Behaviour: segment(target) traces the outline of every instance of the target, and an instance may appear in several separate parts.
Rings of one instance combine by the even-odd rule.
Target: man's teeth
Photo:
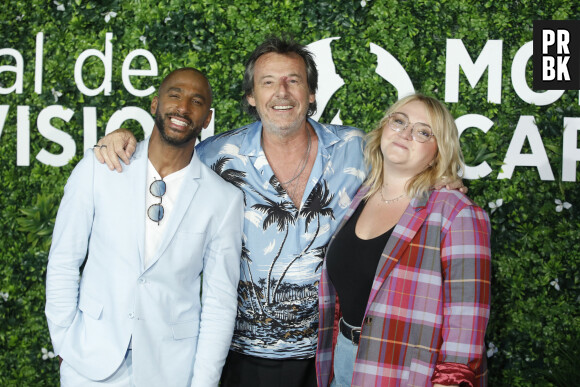
[[[170,119],[170,120],[173,124],[184,127],[187,126],[187,123],[183,121],[173,118]]]
[[[286,105],[282,106],[273,106],[273,109],[278,110],[288,110],[292,108],[294,106],[289,105]]]

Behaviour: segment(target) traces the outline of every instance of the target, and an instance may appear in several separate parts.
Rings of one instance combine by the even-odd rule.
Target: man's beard
[[[299,105],[294,99],[276,99],[267,104],[264,111],[260,105],[256,106],[259,118],[263,125],[263,129],[268,131],[271,133],[281,137],[291,136],[297,133],[298,131],[307,120],[306,112],[299,111],[295,116],[295,120],[293,121],[280,122],[271,114],[268,111],[270,107],[276,104],[283,105],[291,105],[298,109]]]
[[[174,138],[168,135],[165,129],[164,120],[167,115],[163,116],[157,110],[155,117],[155,124],[160,134],[163,141],[170,145],[177,146],[181,146],[187,143],[198,136],[201,131],[201,128],[195,128],[195,127],[186,134],[185,137],[179,138]],[[177,114],[172,114],[172,116],[179,117],[187,120],[190,122],[192,121],[187,118]]]

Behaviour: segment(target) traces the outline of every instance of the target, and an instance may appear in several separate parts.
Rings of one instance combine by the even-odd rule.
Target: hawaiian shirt
[[[367,174],[362,153],[364,132],[352,127],[321,124],[309,119],[318,137],[318,149],[316,159],[299,208],[295,206],[273,173],[261,146],[262,122],[258,122],[209,138],[198,145],[196,151],[201,160],[223,178],[243,191],[245,203],[244,239],[242,248],[240,281],[238,289],[238,310],[231,350],[249,355],[274,359],[292,358],[296,359],[313,358],[316,352],[318,324],[318,282],[327,244]]]

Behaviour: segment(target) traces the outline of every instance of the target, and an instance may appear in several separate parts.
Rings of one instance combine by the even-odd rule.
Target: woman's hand
[[[121,128],[114,131],[99,140],[97,144],[94,148],[94,154],[100,163],[106,163],[109,169],[122,172],[122,166],[119,160],[119,158],[127,165],[129,164],[131,155],[135,152],[137,142],[133,133],[126,129]]]

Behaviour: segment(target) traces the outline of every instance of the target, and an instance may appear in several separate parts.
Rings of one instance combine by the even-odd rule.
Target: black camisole
[[[360,204],[346,224],[341,228],[329,248],[327,254],[327,270],[331,281],[338,295],[343,318],[348,324],[357,327],[361,326],[370,293],[379,261],[385,246],[392,232],[393,227],[381,235],[371,239],[365,240],[358,237],[355,232],[355,226],[366,203],[366,200]]]

